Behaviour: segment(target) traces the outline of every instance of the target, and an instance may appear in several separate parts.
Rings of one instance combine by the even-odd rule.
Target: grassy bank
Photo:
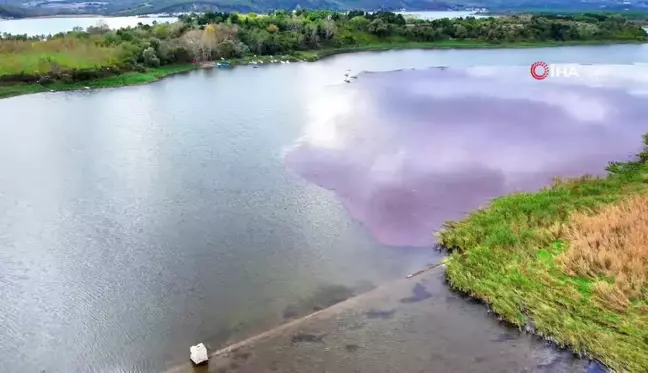
[[[610,165],[607,176],[601,178],[585,177],[574,180],[558,181],[537,193],[519,193],[493,200],[487,208],[472,213],[462,222],[449,222],[439,234],[439,243],[452,251],[447,264],[447,275],[452,287],[487,302],[502,318],[521,327],[529,327],[539,334],[581,353],[597,358],[616,371],[648,372],[648,175],[648,134],[644,139],[647,148],[638,157],[638,161]]]
[[[27,94],[51,91],[60,91],[86,89],[86,87],[93,88],[105,88],[144,84],[153,82],[161,79],[167,76],[199,68],[195,65],[191,64],[182,65],[166,66],[148,70],[144,72],[130,72],[119,75],[96,80],[67,84],[63,83],[54,83],[43,85],[35,83],[31,84],[0,84],[0,98],[4,98]]]

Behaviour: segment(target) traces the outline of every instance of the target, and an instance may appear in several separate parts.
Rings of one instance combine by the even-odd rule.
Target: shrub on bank
[[[45,85],[59,82],[62,83],[74,83],[101,79],[112,76],[118,75],[124,72],[134,70],[134,67],[126,65],[120,66],[109,66],[96,68],[76,69],[59,69],[56,71],[51,71],[45,74],[28,74],[24,73],[9,75],[0,75],[0,82],[7,83],[36,83]],[[144,67],[142,71],[146,71]]]

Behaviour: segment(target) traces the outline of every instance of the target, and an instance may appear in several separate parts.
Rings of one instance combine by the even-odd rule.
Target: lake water
[[[112,89],[38,94],[0,100],[0,299],[0,362],[3,372],[154,372],[187,360],[189,345],[204,341],[214,348],[411,272],[440,259],[433,247],[432,234],[443,220],[458,217],[492,197],[517,189],[534,189],[549,182],[552,175],[574,176],[586,172],[600,172],[609,160],[624,159],[639,149],[648,111],[644,96],[645,70],[636,66],[609,66],[599,71],[584,71],[581,79],[534,81],[527,72],[531,62],[617,64],[646,61],[648,45],[499,50],[406,51],[339,55],[319,62],[200,71],[174,76],[150,85]],[[343,76],[369,70],[347,85]],[[427,69],[431,66],[451,66],[446,69]]]
[[[412,16],[418,18],[430,20],[440,19],[445,18],[463,18],[468,17],[483,18],[488,16],[473,12],[467,11],[415,11],[411,12],[398,12],[406,16]]]
[[[77,26],[85,29],[90,26],[95,26],[100,21],[104,22],[114,29],[124,27],[135,26],[139,23],[147,24],[151,25],[154,21],[158,23],[174,22],[178,19],[175,17],[164,17],[156,16],[154,17],[64,17],[42,18],[31,18],[12,20],[0,20],[0,34],[4,33],[17,34],[27,34],[28,36],[53,34],[70,31]]]

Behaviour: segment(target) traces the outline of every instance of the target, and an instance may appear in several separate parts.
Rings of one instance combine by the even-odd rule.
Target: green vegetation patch
[[[51,91],[60,91],[73,90],[117,87],[150,83],[167,76],[196,69],[197,65],[187,64],[182,65],[173,65],[152,69],[148,69],[143,72],[129,72],[122,74],[101,79],[71,83],[63,83],[57,82],[49,84],[0,84],[0,98],[3,98],[27,94]]]
[[[517,193],[493,200],[486,208],[473,212],[465,220],[448,222],[438,234],[440,244],[451,250],[447,265],[447,276],[453,288],[485,301],[504,319],[520,327],[532,325],[537,333],[562,345],[568,346],[576,352],[597,358],[614,370],[636,372],[648,372],[648,310],[640,296],[636,297],[628,307],[621,309],[594,296],[594,284],[601,279],[567,275],[556,259],[570,247],[566,233],[573,214],[595,214],[606,206],[638,196],[646,189],[648,178],[648,165],[644,150],[638,161],[611,164],[605,177],[584,177],[572,180],[556,180],[552,186],[535,193]]]
[[[97,68],[117,64],[119,50],[114,47],[101,46],[86,40],[71,38],[62,38],[46,42],[4,41],[0,43],[0,75],[28,74],[32,75],[45,74],[51,71],[53,66],[66,69],[78,69]]]

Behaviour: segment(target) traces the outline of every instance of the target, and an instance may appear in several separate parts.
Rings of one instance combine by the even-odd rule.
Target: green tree
[[[358,31],[367,31],[370,21],[363,16],[355,16],[348,21],[350,27],[355,30]]]
[[[231,40],[224,40],[217,45],[216,49],[219,56],[226,58],[232,58],[241,57],[245,51],[244,45],[238,41],[238,43]]]
[[[160,65],[160,60],[157,56],[154,49],[151,47],[149,47],[142,52],[142,55],[143,61],[146,66],[153,67],[159,67]]]
[[[121,42],[121,38],[114,32],[109,32],[104,35],[104,44],[109,45],[117,45]]]
[[[327,19],[322,21],[321,20],[320,26],[322,30],[323,37],[327,40],[330,40],[334,38],[334,37],[337,33],[337,27],[335,22],[331,20]]]
[[[389,32],[388,24],[378,17],[377,19],[375,19],[369,24],[367,28],[369,32],[378,36],[386,36]]]
[[[156,25],[153,29],[153,34],[156,38],[164,40],[168,39],[171,33],[171,27],[167,24],[158,24],[160,25]]]
[[[455,37],[460,38],[462,39],[467,37],[468,31],[465,26],[464,26],[460,24],[455,26]]]

